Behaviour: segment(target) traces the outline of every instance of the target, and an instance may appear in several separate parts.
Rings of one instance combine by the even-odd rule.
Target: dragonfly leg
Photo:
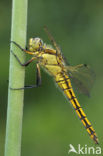
[[[41,78],[40,67],[38,63],[36,65],[36,85],[24,86],[23,90],[24,89],[29,88],[35,88],[41,86]]]
[[[37,68],[36,73],[36,83],[37,87],[40,86],[41,86],[41,78],[40,67],[38,63],[36,65],[36,70]]]
[[[41,86],[41,76],[39,64],[37,62],[36,67],[36,85],[23,86],[25,87],[23,88],[21,89],[31,88],[35,88]]]
[[[15,44],[17,47],[21,49],[21,51],[25,52],[32,55],[35,53],[33,52],[29,51],[27,47],[25,48],[27,49],[22,48],[19,44],[14,41],[11,41],[11,43]]]
[[[34,88],[38,86],[34,85],[28,85],[26,86],[25,86],[21,88],[14,88],[10,87],[11,90],[23,90],[29,88]]]
[[[33,58],[24,63],[21,63],[20,59],[19,59],[15,53],[11,50],[12,53],[17,60],[21,66],[27,66],[35,59],[37,58],[33,57],[31,57]]]
[[[41,86],[41,77],[39,64],[37,62],[36,67],[36,85],[27,85],[21,88],[9,88],[12,90],[21,90],[29,88],[35,88]]]

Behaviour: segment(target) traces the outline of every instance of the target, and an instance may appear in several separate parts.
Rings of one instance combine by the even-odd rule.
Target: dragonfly
[[[77,115],[86,129],[92,140],[97,144],[99,143],[98,138],[95,131],[83,110],[74,92],[71,81],[74,81],[76,85],[80,92],[84,93],[85,95],[89,96],[89,92],[92,84],[94,75],[93,72],[89,66],[85,64],[81,64],[74,66],[68,65],[65,60],[61,51],[55,40],[51,34],[47,27],[44,27],[45,32],[47,33],[48,37],[51,42],[53,46],[44,43],[42,39],[38,37],[29,39],[29,44],[28,48],[25,49],[20,46],[19,44],[14,41],[10,41],[14,44],[24,52],[30,55],[32,55],[31,59],[27,61],[24,63],[22,63],[15,53],[12,51],[11,51],[21,66],[28,66],[32,61],[36,60],[36,68],[37,72],[36,77],[36,85],[32,85],[23,87],[24,88],[18,88],[21,89],[37,87],[41,85],[41,78],[40,67],[43,67],[54,79],[54,80],[59,87],[65,95],[70,103],[71,103]]]

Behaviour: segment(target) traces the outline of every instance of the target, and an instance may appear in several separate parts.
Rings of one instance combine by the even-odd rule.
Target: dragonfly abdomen
[[[92,126],[88,119],[87,118],[77,99],[75,95],[72,87],[71,82],[68,75],[64,73],[64,74],[62,73],[60,73],[56,75],[56,82],[60,88],[61,88],[68,99],[72,105],[76,112],[79,118],[82,122],[87,131],[91,138],[92,139],[94,140],[97,145],[98,143],[98,139],[96,135],[95,131]]]

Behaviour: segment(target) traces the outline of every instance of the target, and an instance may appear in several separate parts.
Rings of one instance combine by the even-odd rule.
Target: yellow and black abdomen
[[[75,95],[72,87],[71,82],[68,75],[67,75],[64,73],[66,72],[57,74],[55,78],[56,82],[60,88],[61,88],[68,99],[72,105],[76,112],[78,116],[82,122],[90,136],[95,142],[97,145],[98,143],[98,139],[96,135],[95,131],[92,126],[88,119],[87,118],[77,99]]]
[[[46,53],[42,55],[43,57],[41,64],[48,72],[49,73],[53,76],[55,80],[58,85],[62,90],[72,105],[76,112],[78,116],[82,122],[90,136],[95,142],[97,145],[98,143],[98,139],[96,135],[95,131],[92,126],[88,119],[87,118],[76,97],[73,90],[71,83],[71,82],[68,75],[66,74],[65,69],[63,65],[63,62],[62,62],[59,64],[57,60],[61,61],[60,60],[58,56],[58,59],[56,55],[53,55],[47,54]]]

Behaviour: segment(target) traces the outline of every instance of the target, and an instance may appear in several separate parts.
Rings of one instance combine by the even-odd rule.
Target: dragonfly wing
[[[69,73],[69,75],[71,79],[77,88],[79,92],[85,94],[86,96],[90,96],[90,91],[94,83],[95,78],[95,74],[93,70],[88,66],[84,64],[79,64],[81,65],[73,66],[67,66],[67,69]]]
[[[61,54],[61,51],[54,38],[51,34],[47,27],[48,26],[44,26],[44,29],[48,36],[48,37],[52,43],[55,48],[58,55]]]

